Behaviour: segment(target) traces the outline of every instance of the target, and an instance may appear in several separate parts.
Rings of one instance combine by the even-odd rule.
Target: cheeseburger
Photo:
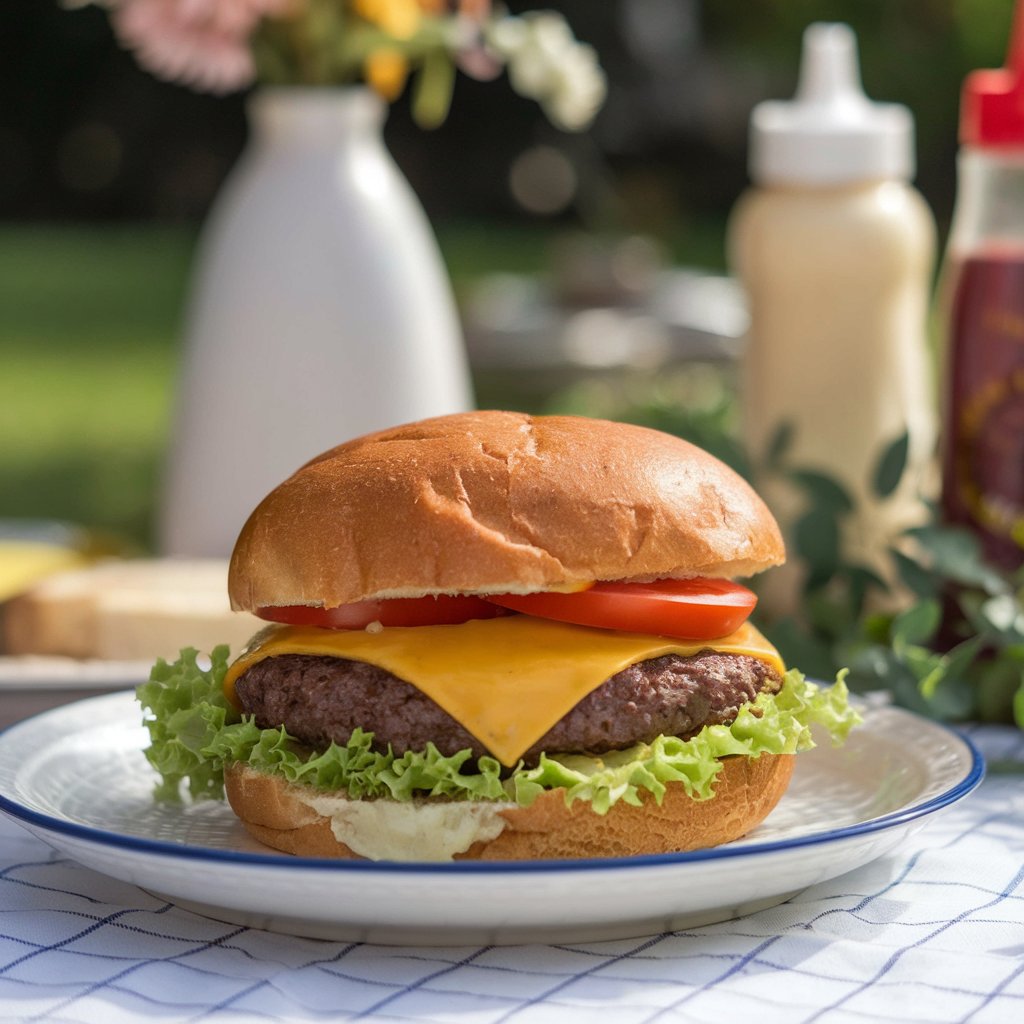
[[[163,776],[163,796],[225,794],[249,833],[272,848],[303,856],[414,860],[612,857],[696,849],[732,841],[759,825],[781,798],[792,775],[794,754],[810,746],[815,721],[840,740],[855,722],[842,681],[822,690],[791,669],[748,619],[756,597],[734,580],[784,562],[777,522],[747,483],[722,463],[683,440],[641,427],[576,417],[477,412],[427,420],[357,438],[311,460],[267,496],[246,521],[234,549],[228,574],[231,603],[269,622],[234,661],[219,647],[204,668],[190,649],[175,664],[159,663],[140,691],[151,735],[147,757]]]

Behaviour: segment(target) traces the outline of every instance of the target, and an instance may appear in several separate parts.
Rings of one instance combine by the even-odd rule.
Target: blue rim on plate
[[[463,861],[448,863],[366,861],[323,858],[302,858],[284,854],[225,850],[209,847],[196,847],[104,830],[33,810],[0,792],[0,810],[15,819],[54,832],[94,843],[148,854],[191,860],[342,872],[439,873],[520,873],[641,868],[742,857],[838,842],[896,827],[936,812],[970,794],[984,779],[985,763],[980,751],[967,736],[945,725],[929,720],[929,724],[965,747],[971,758],[968,772],[947,789],[926,800],[868,820],[837,828],[778,840],[725,845],[694,851],[613,858],[497,862]],[[60,713],[67,705],[43,713],[0,731],[0,751],[7,736],[47,716]],[[106,701],[115,694],[77,702]],[[912,713],[896,709],[913,718]]]

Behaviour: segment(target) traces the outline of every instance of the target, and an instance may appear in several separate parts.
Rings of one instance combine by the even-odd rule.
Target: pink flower
[[[121,42],[134,53],[140,65],[158,76],[210,92],[223,93],[243,88],[255,79],[255,66],[249,46],[249,37],[263,16],[279,16],[292,10],[298,5],[292,0],[113,0],[111,17],[114,28]]]

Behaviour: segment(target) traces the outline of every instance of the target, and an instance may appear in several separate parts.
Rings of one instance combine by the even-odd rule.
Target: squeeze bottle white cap
[[[871,102],[863,92],[858,66],[856,36],[847,24],[814,23],[805,30],[798,88],[793,101],[764,101],[754,108],[751,119],[749,168],[756,183],[777,184],[834,185],[881,179],[909,180],[914,174],[913,117],[903,105]]]

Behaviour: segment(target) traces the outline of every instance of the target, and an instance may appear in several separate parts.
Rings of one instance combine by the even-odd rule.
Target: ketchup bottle
[[[957,197],[947,252],[943,286],[948,321],[944,394],[943,479],[942,502],[946,522],[971,528],[977,535],[990,562],[1011,572],[1024,564],[1024,0],[1017,2],[1006,68],[973,71],[966,80],[962,94]]]

